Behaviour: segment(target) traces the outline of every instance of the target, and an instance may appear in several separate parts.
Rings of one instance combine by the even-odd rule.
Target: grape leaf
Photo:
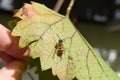
[[[41,4],[34,2],[30,2],[33,4],[25,4],[18,12],[15,16],[21,18],[22,20],[18,22],[16,27],[13,29],[12,34],[14,36],[19,36],[20,38],[19,45],[20,47],[24,47],[29,46],[30,50],[30,56],[34,58],[40,57],[41,65],[42,70],[46,70],[51,68],[52,70],[53,75],[57,75],[58,76],[60,80],[73,80],[71,79],[76,78],[79,80],[120,80],[120,79],[113,71],[102,59],[102,58],[98,56],[89,44],[84,38],[81,34],[73,25],[69,19],[65,16],[59,14],[51,10],[45,6]]]

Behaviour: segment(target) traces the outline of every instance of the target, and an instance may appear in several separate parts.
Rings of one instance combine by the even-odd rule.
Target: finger
[[[17,61],[14,61],[8,64],[0,70],[0,80],[22,80],[22,74],[26,69],[27,65],[23,62],[19,61],[15,60]]]
[[[8,54],[4,53],[6,52],[0,51],[0,58],[3,62],[7,64],[8,63],[14,60],[14,58]]]
[[[27,47],[23,48],[20,48],[19,45],[19,39],[16,37],[12,37],[11,39],[12,41],[10,45],[9,46],[5,51],[12,56],[18,59],[24,60],[28,60],[29,59],[28,55],[29,56],[29,49]],[[28,53],[27,55],[23,55],[26,53]]]
[[[11,40],[10,35],[11,34],[10,30],[9,30],[2,25],[0,23],[0,50],[4,51],[4,49],[5,49],[11,44]]]
[[[16,37],[11,36],[11,31],[6,28],[0,24],[0,36],[1,34],[0,39],[0,51],[4,51],[14,57],[22,60],[27,60],[30,58],[28,57],[29,53],[28,55],[24,55],[25,51],[26,53],[27,48],[19,48],[19,43],[18,45],[19,39]],[[29,52],[28,50],[27,52]]]

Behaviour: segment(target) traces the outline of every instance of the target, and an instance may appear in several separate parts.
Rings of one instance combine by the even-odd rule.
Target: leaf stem
[[[71,0],[68,7],[66,12],[66,16],[69,17],[72,6],[73,8],[74,0]]]
[[[54,8],[54,9],[57,13],[60,9],[64,1],[65,0],[58,0]]]

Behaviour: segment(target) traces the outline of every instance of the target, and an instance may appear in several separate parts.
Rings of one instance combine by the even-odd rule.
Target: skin
[[[26,65],[28,65],[24,62],[26,61],[30,58],[28,57],[29,53],[29,49],[27,47],[25,48],[19,48],[18,44],[19,38],[11,36],[11,31],[6,28],[2,25],[0,23],[0,58],[5,64],[5,66],[4,67],[0,69],[0,80],[21,80],[22,74],[25,69],[26,69]]]

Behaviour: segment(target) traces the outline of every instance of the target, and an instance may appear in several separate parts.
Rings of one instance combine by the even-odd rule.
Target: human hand
[[[29,50],[26,46],[26,48],[19,48],[18,43],[19,38],[18,40],[18,38],[14,37],[11,36],[11,31],[6,28],[0,24],[0,59],[4,61],[5,62],[5,66],[1,69],[0,70],[0,80],[21,80],[22,74],[22,73],[25,69],[26,68],[26,64],[25,61],[29,59],[28,54],[29,56]]]

